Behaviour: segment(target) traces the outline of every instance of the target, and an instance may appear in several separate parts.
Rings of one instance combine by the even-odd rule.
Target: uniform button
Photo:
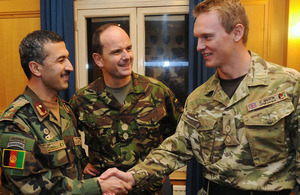
[[[231,129],[229,125],[227,125],[225,126],[225,130],[228,134],[231,130]]]
[[[231,142],[231,137],[229,136],[226,137],[226,142],[229,143]]]
[[[121,126],[123,131],[129,130],[128,129],[128,125],[124,123],[123,122],[122,126]]]
[[[123,137],[126,141],[127,140],[129,136],[126,132],[125,134],[124,132]]]
[[[44,138],[49,141],[50,140],[53,138],[51,135],[48,135]]]
[[[268,124],[272,124],[273,122],[272,118],[268,118],[267,121]]]
[[[44,131],[43,129],[44,134],[48,135],[50,132],[49,130],[45,128]]]

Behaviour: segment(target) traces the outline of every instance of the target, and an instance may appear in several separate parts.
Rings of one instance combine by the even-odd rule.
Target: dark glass
[[[145,16],[145,75],[156,78],[164,83],[171,89],[182,104],[184,104],[188,94],[188,23],[188,15],[175,15],[163,14],[165,15]]]

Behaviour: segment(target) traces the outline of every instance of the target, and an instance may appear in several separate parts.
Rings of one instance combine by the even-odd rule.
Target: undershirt
[[[230,99],[232,97],[238,87],[240,83],[244,78],[246,75],[246,74],[242,76],[235,79],[228,80],[224,79],[221,79],[220,77],[220,84],[223,90],[227,95]]]
[[[42,101],[45,105],[48,109],[49,108],[52,113],[56,118],[58,121],[59,122],[60,122],[60,118],[59,107],[59,103],[57,98],[55,101],[51,101],[43,100]]]
[[[127,84],[119,88],[113,88],[106,86],[106,89],[113,94],[113,95],[118,101],[122,106],[124,102],[127,95],[128,94],[130,89],[132,85],[132,80],[130,80]]]

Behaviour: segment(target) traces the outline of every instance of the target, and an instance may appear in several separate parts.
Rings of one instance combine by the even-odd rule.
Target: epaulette
[[[13,103],[9,105],[9,106],[4,112],[1,117],[0,121],[7,120],[11,120],[13,119],[15,114],[16,114],[18,110],[24,106],[29,103],[29,101],[23,97],[18,97]]]

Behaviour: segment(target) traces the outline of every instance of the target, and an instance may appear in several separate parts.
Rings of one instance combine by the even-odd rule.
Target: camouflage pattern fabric
[[[1,117],[0,122],[0,146],[2,174],[1,178],[3,185],[15,194],[101,194],[100,185],[96,178],[81,181],[82,177],[82,169],[87,165],[87,158],[81,146],[81,141],[74,114],[73,114],[69,105],[58,97],[60,117],[60,123],[50,111],[45,106],[42,102],[34,93],[31,89],[27,87],[24,93],[17,98],[6,110]]]
[[[178,119],[183,110],[183,108],[175,97],[171,90],[158,80],[133,73],[132,76],[133,84],[122,106],[113,95],[107,91],[102,76],[88,86],[81,89],[69,101],[78,120],[79,129],[84,131],[85,135],[85,142],[89,147],[89,156],[91,164],[98,168],[102,172],[111,167],[116,167],[121,170],[126,171],[133,166],[144,159],[152,149],[156,147],[166,138],[175,132]],[[161,187],[161,181],[152,187],[151,191],[155,191]]]
[[[222,185],[245,190],[272,191],[279,191],[285,189],[293,189],[299,181],[300,143],[299,125],[300,107],[299,102],[300,90],[299,86],[300,74],[295,70],[276,65],[265,61],[255,53],[251,53],[251,65],[248,73],[242,81],[230,100],[220,86],[220,81],[217,73],[201,86],[196,89],[187,99],[184,111],[175,134],[163,142],[159,148],[153,150],[144,162],[129,170],[134,176],[138,188],[143,188],[156,180],[164,177],[174,170],[183,166],[194,156],[204,167],[204,176],[209,180]]]

